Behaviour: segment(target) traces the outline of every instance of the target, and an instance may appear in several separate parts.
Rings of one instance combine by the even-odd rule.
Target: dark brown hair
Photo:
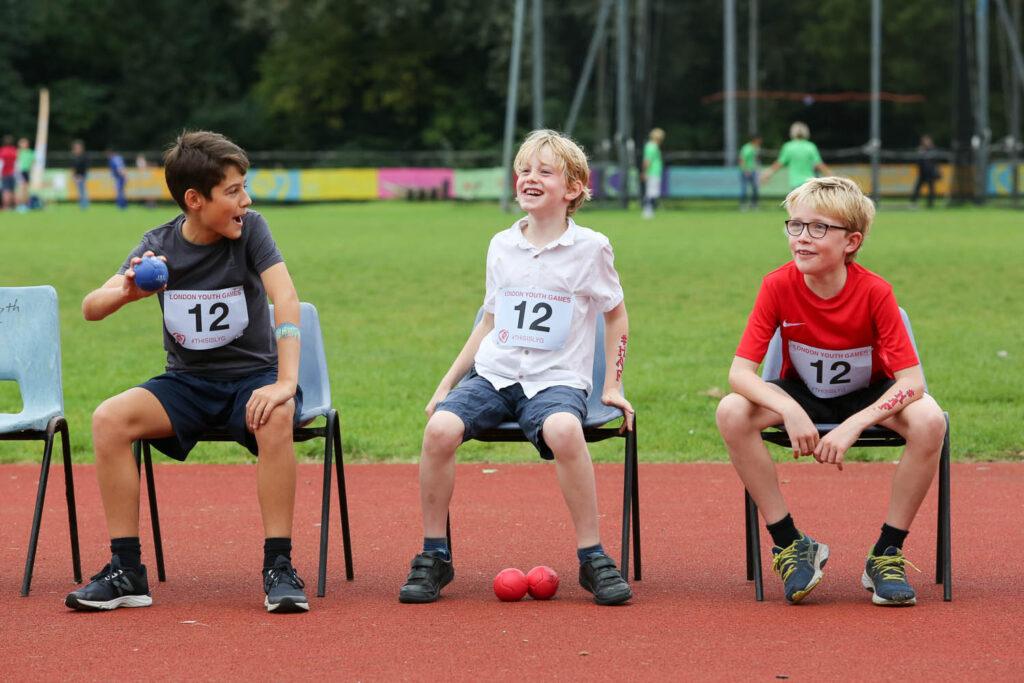
[[[213,188],[225,179],[225,166],[234,165],[243,175],[248,172],[249,162],[248,157],[242,149],[223,135],[207,131],[185,131],[175,141],[165,152],[163,158],[166,183],[171,195],[183,211],[187,210],[184,197],[188,189],[195,189],[209,200]]]

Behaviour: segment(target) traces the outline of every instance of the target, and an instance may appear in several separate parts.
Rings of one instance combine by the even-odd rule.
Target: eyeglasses
[[[785,224],[788,234],[795,237],[799,237],[806,227],[808,233],[811,238],[819,239],[824,238],[829,228],[852,232],[856,232],[849,228],[817,222],[807,223],[796,220],[786,220]]]

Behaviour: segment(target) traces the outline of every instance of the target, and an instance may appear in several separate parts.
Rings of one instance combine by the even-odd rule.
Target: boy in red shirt
[[[774,464],[759,432],[782,423],[791,439],[794,457],[807,456],[842,469],[844,454],[866,428],[879,424],[900,434],[908,443],[895,471],[888,511],[878,540],[868,555],[862,581],[878,605],[914,605],[917,597],[907,581],[902,545],[934,475],[945,431],[945,418],[939,406],[924,390],[923,371],[902,321],[890,284],[854,261],[874,218],[874,207],[853,181],[835,177],[812,179],[789,193],[784,204],[789,214],[786,229],[793,260],[765,276],[728,375],[732,392],[719,403],[716,419],[734,467],[762,513],[773,540],[773,568],[784,582],[787,601],[798,603],[820,582],[830,549],[796,528],[780,490]],[[756,372],[777,327],[782,333],[783,361],[780,379],[765,383]],[[820,439],[814,422],[840,424]]]

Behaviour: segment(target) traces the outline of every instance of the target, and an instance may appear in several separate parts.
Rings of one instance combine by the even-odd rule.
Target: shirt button
[[[535,259],[539,258],[539,254],[540,256],[539,252],[538,254],[534,254],[533,257]]]

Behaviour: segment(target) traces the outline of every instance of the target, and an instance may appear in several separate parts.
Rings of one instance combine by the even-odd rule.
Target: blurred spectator
[[[797,121],[790,126],[790,140],[782,146],[777,160],[764,174],[761,179],[765,184],[783,166],[787,167],[789,176],[789,190],[795,189],[817,174],[824,175],[832,175],[831,170],[824,163],[817,147],[810,139],[809,127],[805,123]]]
[[[741,147],[738,158],[741,174],[741,194],[740,209],[756,209],[758,201],[758,174],[760,146],[762,141],[760,135],[754,134],[749,141]]]
[[[127,206],[127,202],[125,194],[126,178],[124,158],[119,154],[109,149],[107,149],[106,154],[111,175],[115,188],[115,196],[116,206],[123,211]]]
[[[14,200],[16,185],[16,172],[17,150],[14,145],[14,137],[8,134],[3,136],[0,148],[0,192],[2,192],[2,208],[6,210],[14,208]]]
[[[31,169],[35,159],[35,151],[30,147],[30,142],[27,138],[23,137],[18,140],[16,167],[17,173],[17,181],[18,185],[16,195],[17,206],[19,211],[28,211],[29,205]]]
[[[79,200],[79,205],[82,210],[88,208],[89,203],[86,184],[88,172],[88,159],[85,151],[84,144],[81,140],[75,140],[72,144],[72,175],[77,189]]]
[[[653,218],[657,202],[661,195],[663,170],[663,161],[660,147],[665,137],[665,132],[659,128],[653,128],[649,135],[649,141],[644,145],[641,178],[644,187],[643,208],[643,218]]]
[[[935,181],[941,177],[937,163],[935,146],[930,136],[926,134],[921,136],[917,162],[918,176],[911,197],[911,204],[915,206],[923,184],[928,186],[927,208],[932,208],[935,195]]]

